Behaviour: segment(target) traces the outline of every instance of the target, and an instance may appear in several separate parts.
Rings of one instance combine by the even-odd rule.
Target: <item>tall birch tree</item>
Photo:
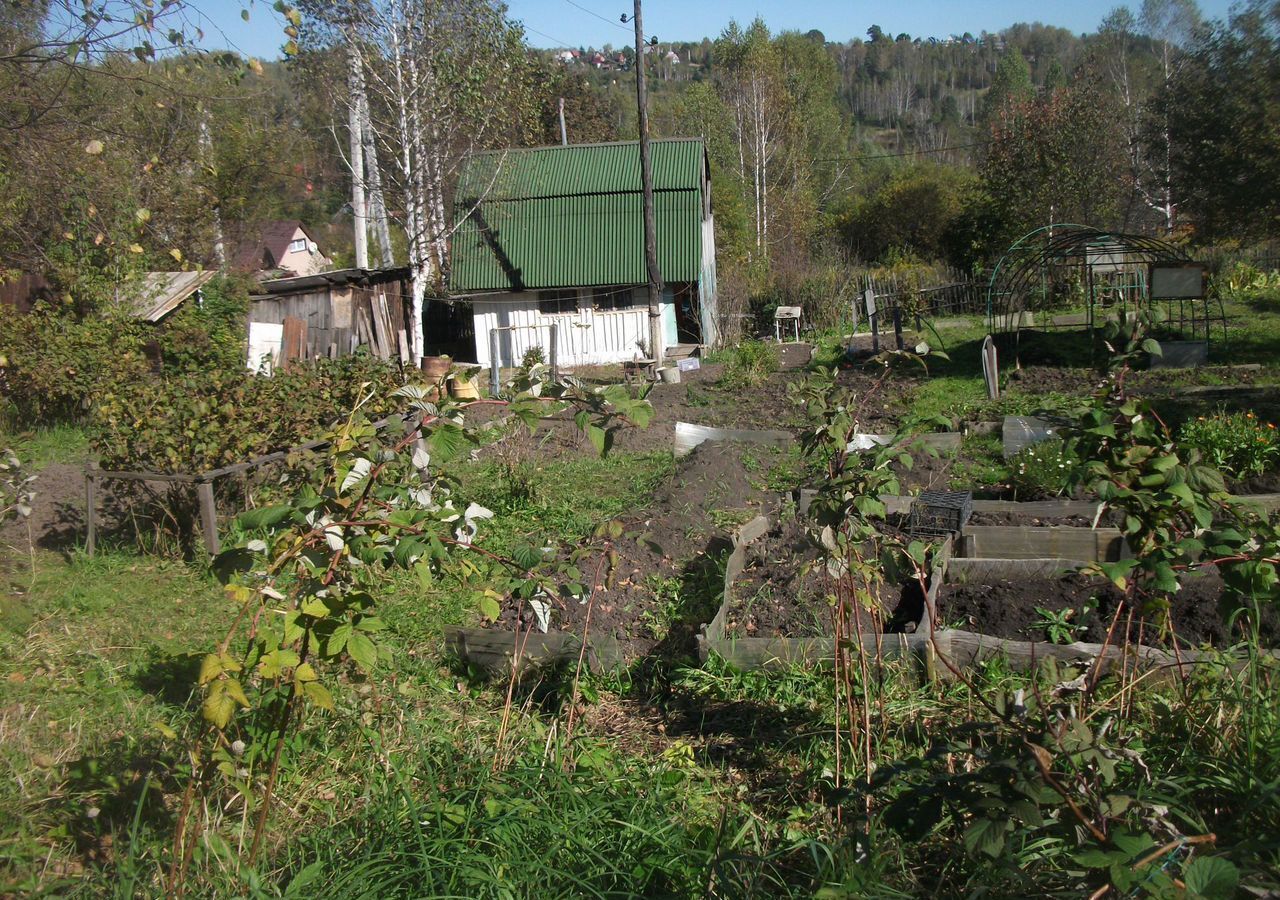
[[[416,362],[424,355],[423,311],[428,294],[439,292],[448,276],[448,242],[453,229],[452,192],[464,159],[477,150],[519,143],[532,122],[531,68],[520,27],[507,19],[505,6],[492,0],[367,0],[351,3],[315,0],[305,6],[310,28],[303,34],[321,49],[342,46],[360,59],[364,98],[347,96],[346,103],[367,106],[354,115],[377,160],[378,179],[400,204],[394,218],[405,234],[412,289],[411,346]]]
[[[755,256],[768,260],[770,244],[770,227],[777,214],[774,180],[780,167],[790,110],[785,94],[779,55],[762,20],[757,19],[744,31],[733,21],[716,43],[717,60],[724,70],[720,83],[722,96],[731,113],[740,179],[748,186],[751,202],[751,221],[754,234]]]

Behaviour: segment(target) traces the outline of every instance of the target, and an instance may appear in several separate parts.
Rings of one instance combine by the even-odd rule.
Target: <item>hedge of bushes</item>
[[[0,414],[14,427],[74,422],[89,431],[92,449],[104,468],[197,473],[312,440],[371,393],[364,411],[373,418],[389,413],[389,394],[401,382],[395,367],[363,355],[312,362],[268,378],[248,373],[244,361],[248,285],[242,281],[219,277],[204,287],[202,304],[188,303],[157,326],[113,312],[76,311],[58,304],[40,304],[31,314],[0,316]]]
[[[242,366],[205,371],[189,370],[173,376],[152,377],[136,384],[98,393],[89,421],[91,443],[103,468],[196,473],[248,460],[271,451],[292,447],[317,437],[366,398],[362,411],[372,419],[392,413],[390,394],[402,382],[395,366],[362,354],[334,360],[318,360],[266,378],[249,372]]]
[[[158,326],[115,312],[78,311],[59,303],[41,303],[28,315],[0,315],[0,412],[12,425],[23,426],[85,421],[97,398],[108,392],[143,383],[154,377],[243,367],[245,321],[248,302],[247,284],[235,279],[221,278],[208,283],[203,290],[203,304],[187,303]]]

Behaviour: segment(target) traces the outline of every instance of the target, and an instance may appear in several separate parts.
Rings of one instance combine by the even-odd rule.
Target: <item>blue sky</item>
[[[746,3],[723,0],[644,0],[645,31],[661,40],[696,40],[706,36],[714,38],[733,17],[745,22],[760,14],[772,29],[821,30],[830,41],[862,36],[873,23],[892,34],[945,37],[953,33],[996,31],[1015,23],[1040,21],[1078,32],[1093,31],[1109,10],[1120,4],[1120,0],[1079,0],[1069,3],[1028,0],[991,0],[967,3],[944,0],[902,0],[894,4],[859,2],[852,0],[756,0]],[[619,15],[633,8],[629,0],[508,0],[512,17],[525,23],[530,44],[542,47],[619,45],[631,40],[630,28],[617,24]],[[283,26],[268,0],[204,0],[195,4],[206,14],[206,47],[229,46],[260,58],[278,58]],[[1201,0],[1200,6],[1207,17],[1225,17],[1232,0]],[[242,8],[251,11],[248,24],[241,19]],[[1136,10],[1142,0],[1129,0],[1130,7]]]

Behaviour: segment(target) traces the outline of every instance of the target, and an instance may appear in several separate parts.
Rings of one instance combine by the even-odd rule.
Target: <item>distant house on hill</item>
[[[264,222],[258,229],[256,236],[249,236],[242,242],[233,257],[233,266],[244,271],[269,272],[301,276],[317,274],[329,268],[333,264],[320,250],[317,243],[298,220]]]
[[[466,162],[457,194],[458,227],[452,242],[450,285],[453,297],[472,301],[476,363],[489,364],[495,345],[501,366],[518,366],[529,348],[541,347],[547,359],[553,332],[560,364],[568,366],[619,362],[650,354],[640,166],[638,141],[528,149],[477,154]],[[717,342],[715,251],[708,156],[701,139],[653,140],[652,146],[658,257],[664,286],[661,308],[664,348],[688,352],[693,346]]]

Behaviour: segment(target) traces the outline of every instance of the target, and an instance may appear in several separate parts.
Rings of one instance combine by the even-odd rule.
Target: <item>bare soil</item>
[[[720,384],[724,369],[722,364],[704,362],[698,370],[683,373],[679,384],[655,383],[647,395],[655,413],[647,428],[624,428],[615,435],[614,450],[637,453],[669,450],[673,448],[675,423],[682,422],[720,428],[798,430],[803,424],[800,410],[792,404],[787,395],[788,385],[802,376],[809,362],[813,347],[808,344],[784,344],[779,346],[780,370],[755,388],[731,389]],[[538,436],[542,451],[553,455],[560,452],[594,454],[594,448],[574,425],[571,414],[563,413],[544,419]],[[614,384],[620,379],[616,369],[610,366],[607,377],[588,380]]]
[[[728,442],[707,442],[682,459],[674,476],[658,490],[642,512],[626,518],[624,536],[613,544],[616,560],[610,572],[607,550],[595,551],[577,563],[589,590],[594,583],[594,596],[585,603],[563,591],[554,601],[550,629],[582,634],[590,612],[589,634],[608,634],[620,641],[629,657],[643,656],[665,642],[674,651],[690,650],[697,626],[711,619],[720,600],[714,586],[722,576],[722,559],[731,547],[730,535],[739,525],[761,513],[772,513],[782,498],[766,489],[743,461],[746,455],[759,462],[778,452],[766,447]],[[508,600],[496,627],[534,626],[533,612]]]
[[[833,606],[837,585],[823,563],[821,549],[808,534],[800,520],[791,519],[774,525],[769,533],[751,545],[743,571],[734,585],[726,614],[726,634],[737,637],[814,637],[831,635],[834,630]],[[882,584],[877,590],[875,614],[859,607],[856,612],[857,627],[867,633],[913,631],[923,612],[923,596],[917,583],[912,582],[906,585]]]
[[[1093,517],[1072,515],[1066,516],[1034,516],[1011,512],[974,512],[967,523],[976,526],[1049,526],[1094,527]],[[1121,514],[1110,508],[1105,510],[1098,522],[1098,527],[1116,527],[1122,518]]]
[[[1102,644],[1118,610],[1119,615],[1111,643],[1123,641],[1163,647],[1171,646],[1175,635],[1179,646],[1230,646],[1242,637],[1228,632],[1220,605],[1224,583],[1212,568],[1200,576],[1188,576],[1169,606],[1168,627],[1161,627],[1159,615],[1125,603],[1122,593],[1104,580],[1072,574],[1055,579],[1030,579],[1019,581],[1002,581],[986,585],[964,584],[942,585],[936,603],[939,624],[1009,639],[1047,641],[1038,607],[1051,612],[1073,609],[1072,619],[1079,627],[1075,640]],[[1280,646],[1280,618],[1272,606],[1264,604],[1261,628],[1262,646]],[[1085,606],[1095,604],[1090,612]]]
[[[1251,476],[1241,479],[1227,479],[1227,490],[1233,494],[1240,495],[1250,495],[1280,493],[1280,471],[1273,471]]]

